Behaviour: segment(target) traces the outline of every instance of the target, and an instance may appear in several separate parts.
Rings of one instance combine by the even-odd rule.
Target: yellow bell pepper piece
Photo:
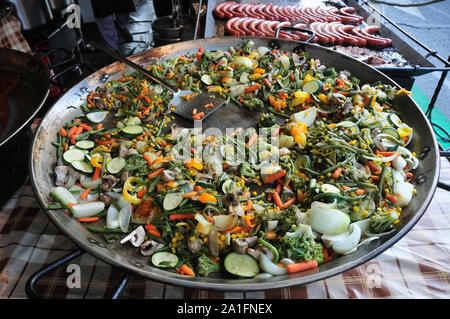
[[[131,195],[128,191],[133,189],[132,182],[135,182],[136,178],[137,177],[131,176],[133,177],[130,177],[125,181],[122,192],[125,199],[126,200],[132,204],[136,205],[140,204],[142,200],[136,197],[138,196],[135,195]]]
[[[216,197],[208,193],[204,192],[203,192],[198,199],[200,202],[205,203],[210,202],[217,203],[217,201]]]
[[[297,134],[299,135],[294,136],[294,138],[295,142],[299,144],[301,146],[305,146],[306,144],[306,138],[307,140],[306,134],[302,133]]]
[[[401,127],[397,129],[398,132],[400,136],[400,138],[403,138],[409,136],[412,132],[413,131],[412,128],[408,127]]]
[[[307,131],[307,126],[305,123],[299,122],[294,122],[292,126],[291,124],[290,131],[291,135],[295,137],[295,136],[300,134],[301,133],[306,133]]]
[[[261,68],[254,68],[256,69],[252,72],[254,73],[263,74],[265,73],[265,69]]]
[[[90,162],[94,168],[95,167],[102,168],[102,164],[104,159],[102,158],[104,157],[99,154],[96,154],[91,157],[91,161]]]
[[[318,99],[324,103],[324,104],[328,104],[329,101],[328,100],[327,96],[323,94],[319,94],[318,97]]]
[[[202,164],[199,160],[195,158],[191,158],[191,159],[185,161],[185,163],[188,169],[192,169],[201,170],[203,169],[203,165]]]
[[[309,74],[307,74],[304,78],[303,80],[305,84],[306,83],[314,79],[314,77],[313,77]]]

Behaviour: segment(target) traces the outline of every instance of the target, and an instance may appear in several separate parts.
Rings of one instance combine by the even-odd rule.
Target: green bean
[[[311,175],[318,176],[322,176],[322,174],[314,171],[308,168],[302,167],[298,169],[300,169],[300,170],[304,171],[309,174]]]
[[[287,118],[290,118],[290,115],[283,114],[283,113],[276,111],[276,109],[272,107],[268,107],[268,110],[273,113],[280,116]]]
[[[149,137],[152,142],[155,146],[154,147],[158,150],[162,150],[161,146],[156,142],[155,138],[151,135]]]
[[[273,254],[274,255],[273,260],[274,263],[277,263],[279,259],[279,253],[277,249],[272,245],[263,239],[263,238],[265,235],[265,233],[261,232],[260,231],[260,235],[257,241],[264,246],[270,250]]]
[[[382,195],[383,187],[384,182],[387,170],[387,165],[383,165],[383,167],[379,178],[378,191],[378,192],[380,196]]]
[[[313,201],[328,197],[334,198],[347,201],[357,201],[365,198],[367,195],[353,197],[349,196],[345,196],[340,194],[330,192],[326,192],[317,195],[313,197]]]
[[[251,201],[258,200],[259,200],[263,198],[263,195],[260,195],[252,197],[248,198],[243,198],[238,200],[241,202],[246,202],[248,200],[253,200]]]
[[[59,204],[50,204],[52,205],[48,205],[47,209],[51,210],[55,210],[64,209],[65,207],[63,205]]]
[[[103,236],[106,242],[110,243],[114,243],[116,241],[120,239],[121,238],[117,235],[113,235],[103,234]]]
[[[162,119],[157,132],[155,136],[155,137],[159,137],[161,133],[164,126],[165,122],[167,118],[165,117]]]
[[[107,215],[107,209],[104,209],[103,211],[94,216],[95,217],[99,217],[99,218],[103,217]]]
[[[324,175],[326,174],[334,171],[338,168],[344,165],[343,163],[339,163],[335,165],[326,169],[323,171],[322,172],[323,176]]]

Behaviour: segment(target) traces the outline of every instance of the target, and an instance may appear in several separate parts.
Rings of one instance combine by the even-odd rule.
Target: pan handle
[[[301,41],[301,42],[308,43],[315,37],[315,32],[312,31],[308,29],[291,27],[285,26],[281,27],[276,29],[275,38],[278,38],[279,32],[282,31],[286,30],[293,31],[297,31],[307,33],[311,35],[310,38],[306,39],[305,41]]]
[[[442,182],[439,181],[437,185],[437,187],[441,188],[445,190],[450,191],[450,184],[449,184]],[[450,151],[440,151],[440,156],[443,157],[450,157]]]
[[[164,81],[153,76],[152,74],[142,67],[132,62],[125,57],[118,53],[109,49],[104,46],[94,42],[87,43],[87,48],[91,47],[112,57],[125,64],[126,64],[150,79],[155,82],[174,93],[176,93],[178,90],[173,87],[169,84]]]

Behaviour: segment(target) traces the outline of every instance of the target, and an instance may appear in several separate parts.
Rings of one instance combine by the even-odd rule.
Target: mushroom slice
[[[145,241],[144,243],[140,245],[140,250],[142,255],[146,256],[150,256],[154,254],[156,250],[164,246],[164,245],[158,242],[151,240],[147,240],[149,241]]]
[[[201,250],[203,243],[203,242],[200,238],[196,238],[193,240],[188,240],[187,243],[189,249],[193,254],[197,253]]]
[[[176,171],[168,170],[164,170],[162,173],[162,180],[165,182],[167,182],[175,180],[177,173]]]
[[[126,242],[130,241],[134,247],[138,247],[142,244],[144,243],[146,234],[144,228],[141,226],[140,226],[137,228],[128,235],[121,240],[120,243],[123,244]]]
[[[58,186],[64,186],[66,181],[66,178],[69,172],[69,167],[67,166],[61,165],[55,167],[56,180],[55,184]]]

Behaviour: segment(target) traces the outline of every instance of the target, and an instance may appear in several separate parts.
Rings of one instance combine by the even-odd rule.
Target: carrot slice
[[[183,264],[180,269],[183,274],[189,276],[195,276],[195,274],[192,268],[191,268],[185,264]]]
[[[278,172],[268,176],[265,178],[263,180],[264,183],[270,183],[280,178],[283,178],[286,174],[287,172],[284,170],[283,170],[278,171]]]
[[[88,188],[82,192],[80,196],[81,199],[85,199],[92,189],[90,188]]]
[[[81,222],[94,222],[99,220],[99,217],[87,217],[85,218],[79,218],[78,221]]]
[[[290,273],[295,273],[318,267],[318,262],[315,260],[310,260],[312,261],[307,261],[291,264],[287,265],[286,268],[289,274]]]

